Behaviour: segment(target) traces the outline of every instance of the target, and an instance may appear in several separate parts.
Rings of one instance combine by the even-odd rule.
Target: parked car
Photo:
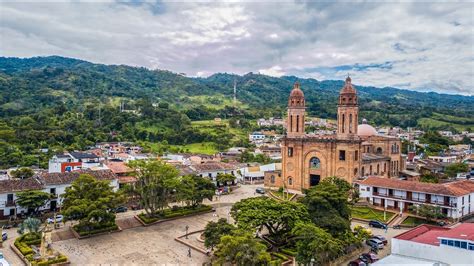
[[[374,238],[380,240],[385,245],[389,244],[388,243],[387,239],[383,236],[381,235],[376,235],[371,238]]]
[[[360,259],[355,259],[357,260],[350,261],[348,265],[349,266],[366,266],[367,264],[363,261]]]
[[[2,252],[0,250],[0,266],[10,266],[9,262],[5,259]]]
[[[383,249],[384,247],[384,246],[383,242],[378,239],[374,238],[373,238],[366,240],[366,244],[373,248],[379,249]]]
[[[388,226],[387,225],[379,221],[373,220],[372,219],[369,223],[369,226],[377,228],[381,228],[384,229]]]
[[[116,208],[115,211],[117,213],[126,212],[128,210],[127,207],[123,206],[120,206]]]
[[[444,221],[438,221],[437,224],[438,226],[442,226],[442,227],[447,225],[448,224]]]
[[[264,188],[257,188],[256,191],[256,193],[261,194],[265,194],[265,192]]]
[[[359,257],[365,257],[368,262],[369,263],[373,263],[379,260],[376,254],[372,253],[364,253]]]
[[[51,217],[47,219],[47,223],[51,224],[52,223],[57,222],[55,223],[59,223],[63,221],[63,215],[56,215],[55,217]]]
[[[8,235],[7,232],[2,232],[2,241],[6,241],[8,239]]]

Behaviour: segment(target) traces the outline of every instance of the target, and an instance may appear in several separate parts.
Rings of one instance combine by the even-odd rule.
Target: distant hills
[[[139,109],[137,101],[146,100],[156,103],[166,103],[176,110],[185,114],[192,120],[208,119],[217,116],[225,117],[239,114],[249,118],[256,118],[262,116],[284,116],[288,96],[294,82],[299,81],[307,99],[309,115],[327,118],[335,118],[338,93],[344,81],[304,79],[293,76],[273,77],[251,73],[242,76],[224,73],[217,73],[206,78],[190,78],[168,71],[118,65],[109,65],[95,64],[81,60],[56,56],[21,59],[0,57],[0,118],[9,119],[13,117],[32,114],[44,108],[56,108],[60,106],[66,110],[83,110],[86,104],[102,103],[118,107],[123,103],[126,109]],[[412,126],[434,129],[449,128],[461,130],[470,128],[474,130],[474,96],[468,96],[428,93],[392,88],[381,88],[361,86],[356,86],[360,101],[361,118],[366,118],[375,125]],[[234,79],[237,83],[238,110],[234,110],[232,100]],[[356,85],[358,80],[352,80]]]

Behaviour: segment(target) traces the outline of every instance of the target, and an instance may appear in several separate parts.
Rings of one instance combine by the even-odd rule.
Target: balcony
[[[14,200],[8,200],[5,202],[5,206],[7,207],[11,207],[16,206],[16,204]]]

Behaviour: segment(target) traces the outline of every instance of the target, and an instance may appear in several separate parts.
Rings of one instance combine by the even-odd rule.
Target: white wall
[[[474,265],[474,252],[469,250],[465,250],[457,248],[429,245],[400,239],[392,238],[391,247],[391,253],[406,256],[430,260],[438,261],[450,264],[450,265],[459,264],[470,265]]]

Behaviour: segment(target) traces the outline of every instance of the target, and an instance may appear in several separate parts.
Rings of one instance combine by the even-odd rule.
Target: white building
[[[474,265],[474,223],[463,223],[451,228],[446,228],[428,225],[421,225],[392,238],[391,247],[391,255],[373,264],[375,265],[416,265],[422,265],[426,264],[435,265]]]
[[[55,210],[61,206],[62,200],[61,195],[65,193],[65,189],[82,174],[89,174],[99,180],[109,180],[111,185],[116,192],[119,187],[117,176],[109,170],[100,170],[96,171],[86,170],[80,170],[80,171],[57,173],[41,173],[30,178],[22,179],[16,179],[0,180],[0,219],[22,213],[28,213],[27,209],[22,208],[16,204],[17,194],[18,192],[31,190],[41,190],[52,194],[52,199],[44,206],[39,210]]]
[[[235,180],[231,182],[234,184],[238,181],[237,180],[242,178],[238,170],[239,168],[237,165],[228,163],[218,162],[208,162],[203,164],[191,165],[189,166],[192,170],[196,172],[199,176],[208,178],[216,184],[221,185],[223,184],[218,184],[217,177],[220,174],[230,174],[235,176]]]
[[[439,206],[443,214],[451,218],[459,218],[474,213],[474,181],[466,180],[452,182],[440,184],[436,184],[375,177],[371,176],[364,180],[355,182],[359,186],[360,198],[366,198],[374,205],[401,212],[407,212],[410,206],[425,205]]]
[[[437,162],[448,163],[455,163],[457,161],[457,157],[455,156],[428,156],[428,158],[432,160]]]
[[[64,153],[66,154],[54,155],[49,161],[48,172],[52,173],[56,173],[69,172],[78,170],[83,169],[90,169],[96,167],[101,167],[100,157],[96,155],[91,153],[76,152]]]
[[[250,134],[249,135],[249,141],[253,142],[257,142],[262,141],[265,139],[265,135],[263,133],[259,132],[254,132]]]

